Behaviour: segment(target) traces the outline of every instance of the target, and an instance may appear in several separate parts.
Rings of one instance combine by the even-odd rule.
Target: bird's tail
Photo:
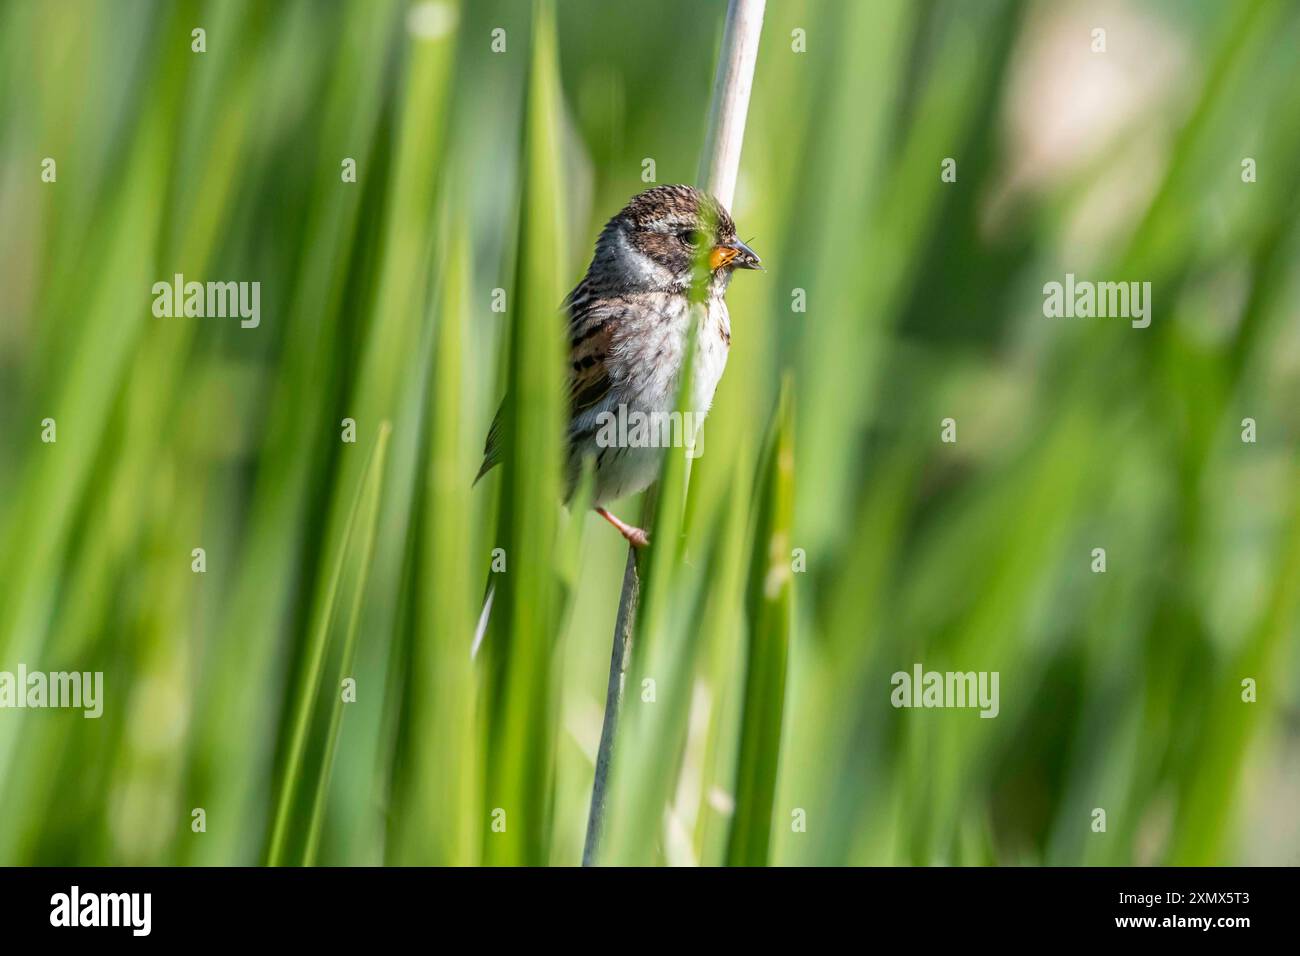
[[[483,606],[476,626],[471,647],[471,660],[476,657],[487,629],[494,600],[495,588],[489,577],[489,582],[486,589]]]

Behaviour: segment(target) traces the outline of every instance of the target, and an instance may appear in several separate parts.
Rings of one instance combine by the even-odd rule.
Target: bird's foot
[[[604,508],[596,507],[595,511],[613,525],[632,546],[639,549],[647,547],[649,543],[649,535],[645,530],[628,524]]]

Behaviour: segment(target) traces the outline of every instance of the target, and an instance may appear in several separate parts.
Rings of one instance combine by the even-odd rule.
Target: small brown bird
[[[617,421],[661,421],[676,408],[679,376],[692,317],[703,318],[688,408],[697,424],[704,419],[725,366],[730,342],[730,321],[724,297],[734,269],[761,269],[760,258],[738,237],[729,212],[714,198],[687,185],[663,185],[638,194],[603,228],[587,273],[563,303],[568,316],[569,354],[569,408],[566,500],[572,496],[585,457],[592,457],[595,475],[594,508],[637,548],[648,544],[647,532],[622,521],[605,508],[606,504],[643,490],[656,479],[663,448],[610,427]],[[480,477],[501,460],[503,436],[499,411],[487,438]]]

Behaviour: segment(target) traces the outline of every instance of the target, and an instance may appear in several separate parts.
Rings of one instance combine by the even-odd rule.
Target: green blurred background
[[[769,0],[733,216],[769,268],[732,283],[732,353],[688,485],[673,471],[648,568],[602,856],[605,863],[946,864],[1300,863],[1300,623],[1300,84],[1300,6],[1290,3]],[[104,717],[54,710],[0,710],[0,864],[577,863],[580,858],[625,548],[603,521],[555,503],[562,327],[553,308],[582,273],[599,226],[647,182],[695,181],[725,2],[192,2],[1,0],[0,42],[0,669],[104,671]],[[890,675],[920,662],[928,669],[1000,672],[1000,713],[892,709]],[[1153,283],[1152,323],[1043,317],[1041,287],[1065,276]],[[154,318],[151,285],[173,277],[262,283],[259,328],[220,318]],[[503,470],[470,489],[487,423],[509,387],[528,438]],[[484,656],[471,665],[467,649],[493,547],[507,558]],[[1242,702],[1242,678],[1258,681],[1258,702]],[[940,441],[942,419],[957,421],[957,443]]]

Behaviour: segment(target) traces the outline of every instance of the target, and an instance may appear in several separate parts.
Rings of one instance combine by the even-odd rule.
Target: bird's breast
[[[708,300],[705,314],[699,328],[697,363],[693,380],[692,409],[702,414],[709,410],[718,384],[725,368],[730,344],[730,331],[729,312],[723,299],[719,295]]]
[[[698,347],[689,405],[691,410],[702,414],[708,411],[726,363],[730,340],[729,311],[720,295],[693,305],[683,295],[656,295],[648,298],[622,322],[608,359],[612,379],[618,390],[640,407],[649,410],[671,410],[676,407],[677,393],[689,333],[698,330]]]

